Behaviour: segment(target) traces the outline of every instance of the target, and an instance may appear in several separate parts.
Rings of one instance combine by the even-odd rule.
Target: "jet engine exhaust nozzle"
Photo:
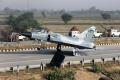
[[[20,34],[29,38],[33,37],[32,36],[32,33],[30,32],[25,32]]]

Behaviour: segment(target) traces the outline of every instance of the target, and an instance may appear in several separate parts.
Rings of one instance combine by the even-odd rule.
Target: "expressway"
[[[32,51],[16,52],[0,52],[0,68],[5,67],[13,67],[17,65],[23,66],[32,65],[40,64],[41,62],[44,63],[49,63],[53,56],[53,54],[57,51],[54,49],[46,49],[44,50],[36,51]],[[103,58],[107,58],[116,57],[120,56],[120,46],[116,45],[112,46],[114,45],[108,45],[110,46],[105,45],[107,46],[97,46],[96,50],[77,50],[77,52],[79,56],[71,56],[72,52],[72,48],[66,48],[62,49],[62,50],[65,55],[66,56],[65,61],[79,61],[83,59],[84,58],[86,60],[93,59],[97,59],[102,57]]]

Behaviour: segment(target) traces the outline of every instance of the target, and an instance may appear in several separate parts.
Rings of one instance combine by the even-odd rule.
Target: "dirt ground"
[[[16,72],[12,73],[13,72],[6,72],[8,73],[4,72],[1,72],[0,75],[0,80],[47,80],[43,78],[44,74],[45,73],[49,71],[49,70],[42,71],[39,69],[30,69],[30,71],[28,72],[25,70],[20,71],[18,75]],[[76,72],[75,77],[76,80],[99,80],[99,78],[103,76],[101,73],[94,73],[91,71],[87,69],[90,69],[90,67],[83,68],[85,69],[78,67],[80,68],[75,68]],[[107,71],[110,71],[115,69],[119,70],[120,68],[120,66],[115,64],[111,65],[112,64],[108,64],[104,66]],[[114,80],[118,80],[120,79],[116,79]]]
[[[85,69],[81,69],[77,71],[75,75],[75,79],[78,80],[99,80],[99,78],[103,75],[99,73],[94,73],[89,71]]]
[[[4,74],[6,73],[2,74],[4,73],[0,74],[0,80],[47,80],[45,79],[44,79],[42,73],[40,72],[34,73],[30,72],[32,73],[27,73],[21,72],[18,76],[16,73],[12,74]],[[96,74],[89,71],[85,69],[79,69],[81,70],[77,70],[75,75],[75,79],[78,80],[98,80],[100,78],[101,74]]]

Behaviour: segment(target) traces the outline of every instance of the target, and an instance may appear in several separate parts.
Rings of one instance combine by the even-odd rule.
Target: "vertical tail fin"
[[[96,28],[97,27],[93,26],[83,32],[81,33],[79,37],[81,37],[79,38],[89,42],[93,41],[93,37],[95,30],[96,32]]]

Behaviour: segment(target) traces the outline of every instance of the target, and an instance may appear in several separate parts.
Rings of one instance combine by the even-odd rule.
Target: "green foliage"
[[[76,73],[72,71],[68,71],[65,73],[65,77],[64,80],[75,80],[74,76],[75,74]]]
[[[46,14],[45,11],[42,11],[41,13],[44,18],[46,18]]]
[[[91,66],[93,67],[92,68],[93,72],[94,72],[98,73],[103,71],[103,70],[102,66],[95,64]]]
[[[75,80],[74,76],[75,72],[70,70],[66,71],[60,70],[61,69],[57,69],[53,71],[48,73],[46,76],[47,80]]]
[[[67,22],[69,21],[73,18],[72,17],[70,14],[64,13],[61,17],[65,24],[69,23]]]
[[[105,74],[110,77],[115,77],[120,76],[120,70],[118,69],[116,69],[109,72],[107,70]]]
[[[111,19],[111,15],[107,13],[102,13],[101,15],[104,20],[108,20]]]
[[[34,19],[34,14],[31,12],[27,12],[25,13],[20,15],[16,17],[12,15],[11,14],[8,18],[7,24],[10,25],[11,25],[11,26],[13,30],[13,31],[17,32],[21,32],[25,31],[30,28],[38,28],[36,29],[40,28],[40,24]]]

